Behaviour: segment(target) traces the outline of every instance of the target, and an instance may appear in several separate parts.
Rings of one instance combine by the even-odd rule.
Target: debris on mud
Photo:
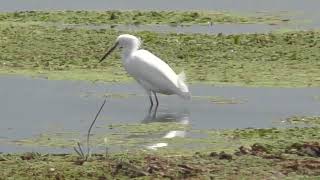
[[[264,145],[257,143],[254,144],[250,147],[248,148],[243,146],[239,147],[239,150],[234,153],[234,154],[238,156],[245,155],[252,155],[259,156],[264,155],[269,153],[269,152],[268,148]]]
[[[286,153],[295,154],[303,156],[320,157],[320,143],[318,142],[308,142],[304,143],[295,143],[290,146],[286,149]]]
[[[285,161],[281,163],[283,169],[282,172],[286,175],[288,175],[290,173],[304,174],[308,174],[314,176],[319,176],[320,174],[320,160],[291,160],[289,161]]]
[[[31,160],[36,159],[37,156],[39,156],[39,154],[35,153],[28,152],[23,154],[19,157],[23,160]]]
[[[120,171],[130,178],[134,178],[138,177],[145,176],[149,175],[149,173],[142,170],[142,168],[134,165],[130,163],[126,162],[120,162],[116,164],[113,169],[112,174],[115,175],[119,173],[120,173]]]
[[[219,153],[219,154],[215,152],[212,152],[208,155],[211,157],[218,157],[218,159],[224,160],[222,159],[228,160],[232,160],[232,155],[227,153],[223,151]]]

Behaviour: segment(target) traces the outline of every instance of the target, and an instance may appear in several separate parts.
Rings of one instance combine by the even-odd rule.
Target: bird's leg
[[[153,91],[154,97],[155,95],[156,103],[156,107],[158,107],[159,103],[156,93],[156,92]]]
[[[157,110],[158,108],[158,104],[157,104],[154,110],[154,112],[152,118],[153,120],[156,119]]]
[[[148,92],[150,103],[150,110],[153,106],[153,102],[151,94],[151,92]]]
[[[150,106],[148,112],[149,116],[151,114],[152,106]]]
[[[148,113],[148,117],[150,117],[152,110],[152,104],[149,108]]]

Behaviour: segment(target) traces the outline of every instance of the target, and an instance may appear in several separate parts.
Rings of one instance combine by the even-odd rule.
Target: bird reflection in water
[[[184,127],[189,124],[189,112],[186,110],[175,112],[173,112],[168,110],[166,111],[162,111],[158,112],[158,107],[154,108],[155,109],[150,108],[148,109],[147,114],[142,123],[164,122],[175,122],[179,124],[183,127]],[[187,134],[186,130],[172,130],[160,137],[163,139],[169,139],[178,137],[180,138],[184,138]],[[162,148],[168,146],[168,142],[158,142],[153,144],[147,145],[147,149],[156,150],[159,148]]]
[[[159,111],[159,109],[157,106],[153,109],[152,107],[149,108],[145,117],[142,123],[162,122],[175,122],[180,124],[187,125],[189,124],[189,111],[186,109],[174,112],[173,113],[173,110],[166,109],[168,110]]]

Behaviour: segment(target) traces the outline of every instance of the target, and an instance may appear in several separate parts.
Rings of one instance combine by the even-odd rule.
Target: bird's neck
[[[126,59],[131,56],[133,52],[137,51],[139,47],[138,46],[134,46],[129,48],[124,48],[122,51],[122,58],[125,59]]]

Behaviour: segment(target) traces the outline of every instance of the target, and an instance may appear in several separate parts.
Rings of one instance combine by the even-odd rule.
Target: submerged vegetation
[[[225,12],[187,11],[138,11],[134,10],[132,11],[58,11],[52,12],[30,11],[22,12],[4,13],[0,13],[0,21],[5,22],[49,22],[73,24],[173,24],[178,25],[197,24],[220,23],[279,23],[288,21],[288,19],[282,19],[281,16],[272,16],[268,15],[258,16],[250,15],[252,16],[242,16]]]
[[[163,59],[178,72],[185,69],[189,82],[200,82],[220,84],[250,85],[261,86],[319,86],[320,52],[320,32],[314,31],[289,32],[285,33],[253,34],[232,35],[176,34],[162,34],[151,32],[140,32],[136,33],[102,29],[98,30],[46,27],[40,25],[10,24],[3,23],[0,27],[0,57],[1,61],[0,72],[8,74],[27,74],[45,76],[56,79],[75,79],[97,81],[123,81],[130,80],[122,66],[119,52],[114,53],[102,64],[97,62],[120,33],[129,33],[139,36],[143,41],[143,48],[151,51]]]
[[[290,124],[297,125],[301,124],[299,125],[306,125],[319,126],[320,124],[320,117],[315,116],[315,117],[298,116],[293,116],[289,118],[287,118],[285,122],[289,123]]]

